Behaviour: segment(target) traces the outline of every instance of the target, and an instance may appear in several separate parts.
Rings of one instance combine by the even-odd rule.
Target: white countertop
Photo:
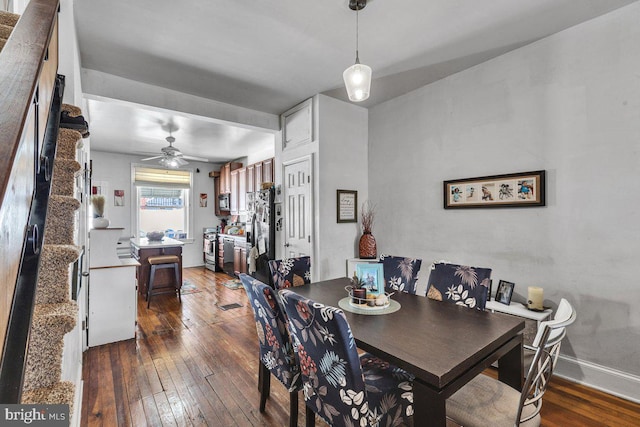
[[[139,248],[157,248],[170,247],[183,246],[185,243],[182,241],[166,237],[165,237],[160,241],[151,241],[145,237],[143,238],[131,238],[131,244]]]

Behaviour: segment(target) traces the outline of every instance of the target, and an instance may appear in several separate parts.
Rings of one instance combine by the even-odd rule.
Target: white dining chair
[[[446,405],[447,416],[464,427],[511,427],[515,426],[528,427],[536,427],[540,425],[540,412],[542,404],[542,397],[545,392],[556,364],[561,342],[566,334],[566,327],[575,322],[576,312],[566,299],[561,299],[555,318],[541,323],[533,343],[535,352],[521,392],[495,379],[485,375],[478,375],[448,399]]]

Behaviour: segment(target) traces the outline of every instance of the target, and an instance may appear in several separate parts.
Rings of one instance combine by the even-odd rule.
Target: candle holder
[[[543,292],[543,288],[539,287],[530,286],[528,289],[528,306],[527,304],[528,309],[536,311],[544,311],[543,303],[544,299]]]

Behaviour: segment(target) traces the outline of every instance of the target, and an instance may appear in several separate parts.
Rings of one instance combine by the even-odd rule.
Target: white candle
[[[543,310],[543,288],[530,286],[528,289],[528,308],[536,310]]]

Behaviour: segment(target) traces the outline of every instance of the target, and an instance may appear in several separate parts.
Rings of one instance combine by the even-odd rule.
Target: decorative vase
[[[359,243],[359,258],[364,259],[375,259],[377,256],[377,251],[376,242],[374,237],[371,232],[365,231],[361,237]]]
[[[109,226],[110,222],[107,218],[101,217],[95,217],[92,224],[93,228],[100,229],[106,228]]]
[[[361,304],[366,303],[366,289],[362,288],[357,288],[359,289],[353,289],[352,292],[352,299],[353,303],[357,304]]]

